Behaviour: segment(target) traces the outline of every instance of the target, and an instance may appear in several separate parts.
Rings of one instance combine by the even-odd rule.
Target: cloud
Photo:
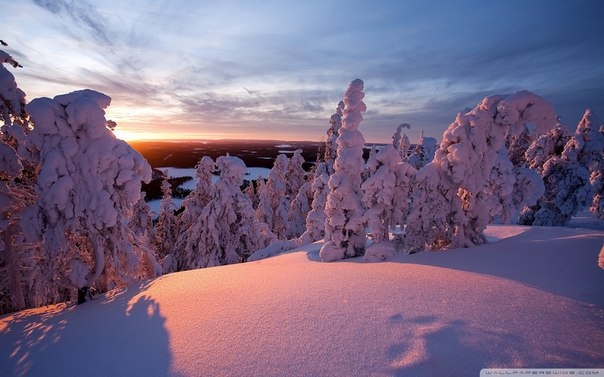
[[[91,31],[96,38],[102,42],[109,43],[110,41],[106,33],[103,18],[96,10],[93,6],[83,1],[76,2],[61,0],[33,0],[35,4],[47,10],[56,15],[65,14],[73,21],[84,26]]]
[[[115,0],[99,1],[35,0],[24,5],[8,5],[11,11],[35,5],[35,27],[40,29],[22,31],[28,47],[20,50],[27,57],[18,60],[28,67],[19,74],[37,94],[44,85],[62,92],[89,87],[111,95],[115,107],[148,109],[156,107],[179,124],[206,122],[232,126],[242,124],[269,131],[308,124],[312,130],[322,130],[350,80],[359,77],[365,80],[367,132],[389,138],[399,123],[408,122],[414,127],[434,129],[426,134],[438,137],[459,111],[476,105],[485,95],[503,94],[527,89],[548,99],[566,113],[575,113],[581,102],[603,112],[604,42],[603,7],[593,0],[566,2],[512,0],[492,3],[431,1],[421,2],[360,2],[311,0],[293,3],[265,0],[207,2],[157,1],[144,5]],[[24,28],[23,23],[7,18],[7,30]]]

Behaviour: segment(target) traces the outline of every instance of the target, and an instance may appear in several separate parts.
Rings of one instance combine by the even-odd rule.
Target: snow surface
[[[0,318],[0,376],[413,376],[478,376],[482,367],[602,367],[604,361],[604,271],[596,265],[604,234],[604,229],[530,227],[497,225],[486,228],[488,243],[472,248],[402,255],[383,263],[364,263],[360,257],[332,263],[318,263],[321,241],[282,255],[259,261],[169,274],[123,291],[114,291],[76,308],[63,304],[18,312]]]

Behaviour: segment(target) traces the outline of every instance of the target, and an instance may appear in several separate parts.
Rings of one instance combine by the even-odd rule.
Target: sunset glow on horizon
[[[560,0],[512,1],[489,3],[467,0],[453,3],[444,1],[385,1],[351,4],[342,0],[294,2],[258,1],[193,2],[182,0],[141,5],[114,0],[101,2],[48,0],[26,0],[2,5],[5,16],[2,38],[9,45],[2,48],[24,66],[11,70],[28,100],[44,96],[49,97],[87,88],[101,92],[113,98],[106,117],[117,122],[116,135],[126,140],[157,139],[244,139],[323,140],[330,118],[351,79],[364,79],[367,109],[360,128],[368,142],[389,142],[399,123],[412,124],[406,134],[415,142],[420,133],[440,139],[443,131],[463,110],[474,107],[486,96],[528,90],[553,103],[563,123],[573,130],[587,107],[604,115],[604,8],[597,0],[569,2]]]

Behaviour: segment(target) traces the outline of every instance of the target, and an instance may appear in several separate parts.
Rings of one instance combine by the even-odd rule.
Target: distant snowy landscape
[[[558,227],[489,226],[486,233],[490,242],[473,248],[402,255],[382,263],[365,263],[361,258],[328,264],[317,261],[322,241],[265,260],[171,274],[108,293],[80,306],[60,304],[7,315],[0,319],[0,376],[305,376],[478,376],[480,369],[490,367],[572,368],[604,366],[604,272],[596,264],[604,236],[604,224],[587,216],[578,220],[588,228]]]

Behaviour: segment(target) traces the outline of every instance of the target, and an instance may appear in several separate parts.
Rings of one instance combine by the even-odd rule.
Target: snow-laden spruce
[[[411,153],[408,158],[405,159],[408,163],[416,169],[420,169],[422,167],[426,165],[433,160],[436,151],[438,147],[437,139],[430,137],[425,137],[422,129],[420,132],[420,137],[418,143]]]
[[[433,161],[418,172],[412,212],[409,216],[406,238],[407,247],[412,250],[466,247],[486,242],[483,232],[490,220],[493,212],[489,205],[500,200],[511,202],[504,195],[514,195],[529,198],[531,194],[514,193],[513,188],[525,188],[512,185],[511,172],[509,168],[500,169],[506,165],[507,154],[501,151],[510,135],[519,135],[526,131],[529,124],[539,133],[545,133],[557,123],[557,117],[552,105],[537,95],[526,91],[522,91],[508,96],[487,96],[476,108],[465,114],[458,114],[457,118],[443,134],[443,139]],[[506,184],[506,188],[499,187],[493,190],[494,181],[499,185]],[[501,174],[508,174],[507,178]],[[519,201],[526,202],[526,198]]]
[[[181,230],[179,219],[174,214],[175,209],[172,200],[172,194],[171,185],[167,176],[167,172],[164,172],[163,180],[161,186],[163,196],[161,201],[159,217],[153,231],[152,240],[152,244],[155,250],[155,254],[161,265],[163,274],[176,271],[177,265],[174,263],[175,259],[173,252],[177,246],[178,236]]]
[[[37,98],[26,106],[35,126],[29,135],[29,141],[39,149],[39,177],[35,189],[39,196],[34,205],[26,210],[22,218],[23,227],[32,240],[40,240],[47,264],[48,282],[52,282],[49,294],[61,295],[65,291],[74,293],[76,289],[91,287],[104,291],[133,280],[152,277],[161,272],[152,253],[128,226],[134,204],[141,198],[141,181],[149,182],[151,175],[151,168],[141,155],[123,141],[117,139],[107,127],[103,109],[110,105],[110,97],[88,89],[50,98]]]
[[[396,178],[395,170],[400,162],[400,156],[397,149],[393,145],[388,145],[369,158],[366,169],[369,174],[368,178],[362,183],[363,196],[362,201],[364,208],[366,208],[364,216],[374,244],[367,249],[365,253],[365,258],[382,260],[395,255],[393,253],[385,255],[381,252],[382,248],[378,245],[383,242],[389,242],[389,233],[393,215]],[[376,256],[374,249],[380,251]]]
[[[306,181],[306,172],[303,167],[305,161],[301,149],[297,149],[289,160],[286,176],[286,196],[289,202],[289,207],[287,219],[287,227],[285,233],[285,238],[289,239],[299,237],[305,230],[305,220],[310,209],[310,203],[313,199],[310,191],[311,183]]]
[[[358,128],[363,118],[361,113],[366,111],[366,105],[362,100],[364,96],[362,79],[355,79],[350,84],[344,95],[344,105],[342,126],[339,130],[337,141],[337,157],[334,164],[334,171],[329,180],[329,192],[326,205],[326,236],[328,240],[321,249],[320,254],[322,261],[332,261],[362,255],[365,247],[365,223],[363,213],[361,182],[361,175],[364,169],[363,148],[365,141]]]
[[[288,215],[290,203],[288,195],[288,176],[287,178],[289,160],[286,155],[280,153],[277,157],[268,175],[266,184],[259,187],[258,193],[259,197],[259,203],[256,212],[258,219],[268,225],[270,230],[274,233],[278,239],[284,239],[288,226]]]
[[[36,265],[40,258],[39,249],[35,247],[30,247],[24,242],[22,230],[20,224],[20,213],[33,201],[34,195],[30,189],[15,182],[15,178],[20,178],[23,166],[14,149],[0,139],[0,277],[0,313],[22,310],[29,307],[42,305],[48,303],[43,299],[44,281],[40,275],[40,270]]]
[[[286,238],[290,239],[300,237],[306,230],[306,219],[311,208],[311,203],[313,199],[312,186],[312,180],[304,183],[299,189],[293,200],[291,202],[288,214],[288,228],[286,231]]]
[[[325,223],[326,217],[325,210],[329,188],[328,186],[329,176],[327,172],[327,164],[321,161],[316,167],[311,185],[312,200],[310,209],[307,215],[305,224],[306,228],[305,232],[300,237],[301,241],[300,244],[305,244],[324,239],[325,235]]]
[[[236,263],[245,261],[252,252],[266,246],[273,237],[266,225],[260,222],[252,206],[251,199],[241,191],[240,187],[243,183],[243,179],[246,172],[246,165],[240,158],[228,155],[219,157],[216,162],[217,168],[220,172],[220,177],[214,186],[212,198],[203,209],[197,221],[185,231],[186,245],[181,255],[177,258],[180,270],[184,270]]]
[[[342,123],[343,111],[345,107],[344,101],[340,101],[337,106],[334,114],[331,115],[330,120],[330,126],[327,132],[327,139],[325,145],[325,149],[324,160],[326,164],[327,172],[330,176],[334,171],[334,166],[335,160],[337,156],[337,140]]]
[[[591,192],[592,197],[591,202],[590,211],[599,218],[604,219],[604,135],[600,126],[599,118],[591,109],[587,109],[578,125],[575,133],[565,146],[563,154],[569,160],[576,159],[580,165],[586,168],[590,176]]]
[[[572,216],[587,205],[597,200],[597,193],[598,187],[597,178],[602,170],[603,151],[602,135],[591,126],[592,120],[592,113],[588,109],[573,135],[564,125],[559,124],[549,132],[539,137],[530,145],[525,154],[526,159],[531,167],[538,171],[543,179],[545,186],[545,191],[535,205],[524,208],[520,222],[527,225],[556,226],[567,225]],[[596,179],[590,180],[590,176]]]
[[[396,149],[399,153],[401,161],[407,161],[408,153],[411,144],[409,139],[406,134],[401,134],[403,128],[411,129],[411,124],[403,123],[398,126],[394,135],[392,139],[392,144]]]
[[[0,50],[0,115],[2,119],[0,123],[0,314],[29,307],[35,307],[54,302],[48,299],[46,294],[47,288],[46,279],[41,269],[44,259],[37,244],[26,241],[23,230],[20,224],[22,211],[33,203],[35,196],[34,183],[37,178],[36,160],[27,144],[27,134],[30,129],[29,119],[25,109],[25,93],[18,87],[14,76],[3,66],[6,62],[15,68],[20,66],[10,55]]]
[[[4,67],[4,63],[8,63],[15,67],[19,65],[9,54],[1,50],[0,51],[0,115],[2,118],[4,125],[9,126],[12,124],[15,117],[26,118],[25,103],[26,105],[25,94],[17,85],[15,78],[11,72]]]
[[[371,238],[376,242],[387,241],[389,236],[389,227],[391,223],[395,185],[395,170],[400,160],[397,150],[392,146],[388,145],[369,158],[366,169],[369,173],[369,177],[363,182],[361,187],[363,191],[362,203],[366,209],[365,216],[368,226],[371,231]]]
[[[196,186],[182,202],[183,210],[180,216],[181,229],[185,230],[194,224],[194,223],[199,217],[203,209],[209,202],[213,195],[213,189],[212,178],[216,167],[213,159],[208,156],[203,156],[196,166]],[[179,242],[179,248],[183,244]]]

